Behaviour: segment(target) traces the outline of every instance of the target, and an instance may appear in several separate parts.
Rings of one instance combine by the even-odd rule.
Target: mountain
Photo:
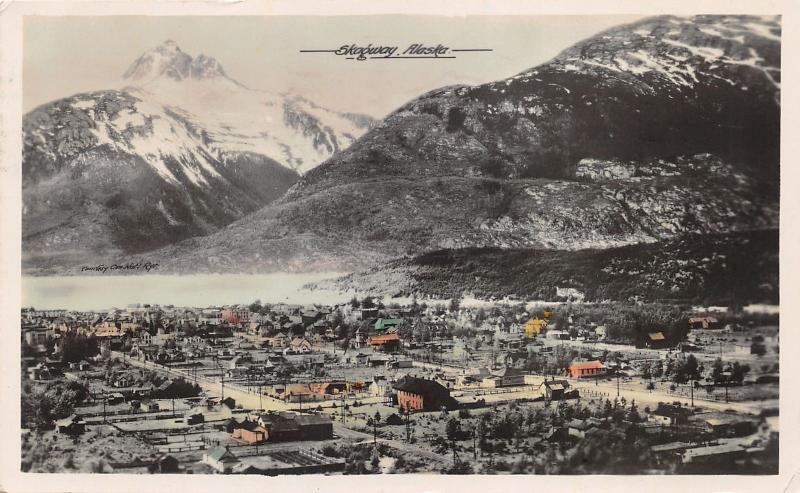
[[[147,251],[193,236],[211,233],[280,197],[307,170],[345,148],[374,123],[369,116],[331,111],[297,95],[278,95],[250,89],[230,78],[216,60],[205,55],[191,56],[181,51],[177,44],[169,40],[138,57],[124,74],[126,85],[120,89],[78,94],[40,106],[23,117],[23,266],[28,273],[73,272],[81,265],[108,262],[121,255]]]
[[[549,250],[478,248],[433,251],[410,259],[401,259],[338,279],[320,287],[367,292],[375,295],[408,296],[413,293],[440,299],[459,298],[466,292],[480,299],[513,297],[519,299],[556,300],[558,290],[577,290],[589,301],[617,300],[662,301],[682,301],[709,305],[740,306],[752,303],[779,304],[779,279],[778,230],[763,231],[716,234],[691,234],[676,239],[604,249],[568,250]]]
[[[454,86],[432,91],[400,107],[347,149],[305,174],[281,199],[214,234],[177,244],[155,253],[170,271],[354,270],[399,257],[411,257],[442,249],[488,248],[569,250],[612,247],[677,238],[688,233],[709,234],[776,228],[778,223],[780,99],[780,19],[743,16],[661,16],[614,28],[570,47],[548,62],[507,79],[476,86]]]

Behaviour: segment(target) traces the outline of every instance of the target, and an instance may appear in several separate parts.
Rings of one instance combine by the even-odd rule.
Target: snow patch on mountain
[[[141,99],[157,102],[182,116],[202,133],[203,142],[212,152],[250,152],[267,156],[300,173],[304,173],[351,144],[373,124],[373,120],[365,115],[353,115],[329,110],[306,99],[290,94],[277,94],[248,88],[227,76],[217,60],[202,54],[194,58],[185,53],[172,41],[168,41],[150,50],[136,60],[124,75],[130,84],[122,89]]]

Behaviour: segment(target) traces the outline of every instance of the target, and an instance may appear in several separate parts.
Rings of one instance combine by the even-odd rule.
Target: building
[[[301,353],[306,353],[312,351],[312,344],[305,338],[294,338],[290,343],[289,347],[295,351]]]
[[[535,318],[528,320],[524,327],[524,332],[525,336],[529,338],[533,338],[539,335],[547,326],[547,321],[542,319]]]
[[[259,414],[257,423],[266,430],[266,441],[273,442],[307,440],[325,440],[333,438],[333,423],[329,417],[322,415],[303,414],[288,412],[270,412]]]
[[[252,445],[253,444],[259,444],[267,441],[267,429],[255,422],[245,419],[243,422],[232,426],[231,436],[236,439]]]
[[[569,340],[569,333],[565,331],[557,330],[549,330],[546,335],[547,339],[565,340]]]
[[[586,361],[584,362],[574,362],[568,367],[567,371],[572,378],[584,378],[597,377],[606,373],[606,367],[599,361]]]
[[[569,383],[565,380],[544,380],[539,389],[541,396],[548,400],[561,400],[566,396],[566,392],[569,387]]]
[[[524,385],[525,383],[525,376],[523,372],[517,369],[509,367],[506,367],[502,372],[492,377],[484,379],[484,386],[491,387],[498,387]],[[493,385],[487,381],[494,381],[494,385]]]
[[[250,319],[251,313],[249,309],[236,308],[228,308],[221,311],[222,320],[230,324],[236,325],[239,324],[245,324],[249,323]]]
[[[374,350],[393,351],[399,348],[400,340],[398,333],[388,333],[390,334],[375,335],[369,338],[369,344]]]
[[[155,461],[156,470],[160,473],[179,473],[179,463],[178,459],[171,455],[167,454],[161,454]]]
[[[410,411],[438,411],[444,408],[451,409],[455,407],[455,402],[450,395],[450,391],[445,387],[437,382],[430,380],[414,377],[407,375],[394,383],[393,387],[397,394],[398,405],[400,409],[406,409]]]
[[[369,387],[370,394],[374,396],[383,398],[384,402],[390,401],[394,394],[392,387],[392,383],[387,380],[386,378],[378,376],[374,376],[372,381]]]
[[[56,421],[56,430],[58,433],[70,435],[78,435],[84,433],[85,431],[86,422],[79,418],[74,413],[72,415],[66,418]]]
[[[659,349],[668,347],[668,343],[666,338],[663,332],[656,332],[652,333],[648,333],[647,338],[645,341],[645,346],[649,348],[655,349]]]
[[[376,307],[374,308],[362,308],[354,312],[359,320],[367,320],[378,317],[378,308]]]
[[[651,412],[650,421],[652,421],[666,426],[675,425],[682,425],[687,424],[692,413],[690,408],[675,404],[663,403],[658,403],[656,409]]]
[[[702,317],[693,317],[688,320],[688,325],[690,329],[715,329],[720,328],[720,324],[717,318],[709,316]]]
[[[403,319],[385,318],[380,318],[375,321],[374,327],[375,332],[382,332],[388,329],[398,327],[404,322]]]
[[[228,447],[223,447],[219,446],[207,451],[203,456],[202,462],[209,465],[215,470],[220,473],[226,474],[231,473],[234,466],[239,463],[238,458],[230,451]]]

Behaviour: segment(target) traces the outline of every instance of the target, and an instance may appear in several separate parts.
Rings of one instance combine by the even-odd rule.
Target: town
[[[22,471],[32,472],[287,474],[378,474],[385,473],[514,474],[776,474],[778,466],[779,337],[777,307],[696,307],[634,303],[492,303],[464,307],[459,299],[433,303],[414,298],[403,306],[367,296],[334,306],[253,303],[245,305],[201,308],[138,304],[102,311],[39,310],[27,307],[21,311],[22,381]]]

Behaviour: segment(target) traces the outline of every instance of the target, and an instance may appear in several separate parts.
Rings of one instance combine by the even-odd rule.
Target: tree
[[[643,366],[642,369],[642,375],[643,379],[650,380],[652,377],[652,372],[650,364],[646,362]]]
[[[62,339],[61,344],[61,358],[63,362],[78,362],[96,355],[101,351],[95,337],[87,337],[82,334],[66,333]]]
[[[636,402],[632,400],[630,410],[628,414],[628,421],[632,422],[633,423],[638,423],[641,421],[641,417],[638,412],[638,409],[635,403]]]
[[[749,365],[743,365],[738,362],[734,362],[731,368],[731,381],[739,385],[742,384],[747,373],[749,373],[750,369]]]
[[[660,361],[653,364],[652,373],[653,377],[659,379],[663,376],[664,371],[662,363]]]
[[[446,435],[449,441],[454,441],[460,438],[462,432],[461,428],[461,424],[458,418],[452,416],[448,421],[446,425]]]
[[[762,343],[756,342],[755,337],[751,345],[751,354],[753,354],[760,357],[766,354],[767,350],[766,346]]]
[[[724,370],[722,359],[717,357],[712,366],[712,371],[711,375],[714,383],[717,384],[722,383],[724,378],[723,372]]]
[[[675,364],[675,360],[671,359],[670,358],[667,362],[666,367],[664,370],[664,376],[668,377],[673,374],[676,365]]]

